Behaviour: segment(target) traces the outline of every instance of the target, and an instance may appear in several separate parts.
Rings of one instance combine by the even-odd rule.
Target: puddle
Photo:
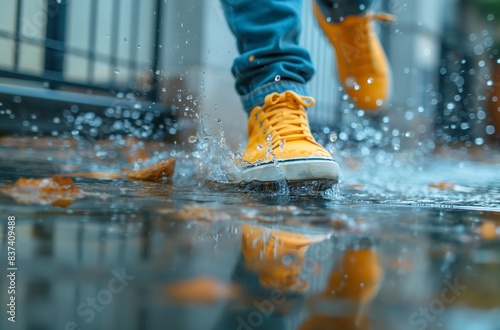
[[[131,150],[102,147],[70,145],[58,140],[40,140],[35,144],[21,140],[0,145],[0,186],[7,187],[22,177],[41,179],[64,173],[108,173],[109,177],[76,176],[72,178],[80,193],[69,206],[59,207],[41,203],[20,203],[7,194],[0,195],[1,214],[16,216],[18,329],[331,329],[497,329],[500,322],[500,181],[497,160],[478,162],[471,158],[440,156],[404,167],[398,160],[380,164],[381,154],[373,154],[371,158],[339,153],[343,176],[338,186],[305,197],[310,190],[290,195],[290,187],[269,187],[264,191],[230,183],[231,173],[237,171],[227,150],[198,149],[192,152],[169,151],[161,144],[147,146],[148,157],[134,149],[135,157],[126,157]],[[145,182],[110,175],[141,168],[168,158],[176,158],[173,181]],[[7,225],[0,230],[2,246],[6,247]],[[5,307],[7,295],[3,284],[0,296]],[[8,329],[11,324],[2,317],[0,327]],[[0,261],[6,270],[6,258]]]

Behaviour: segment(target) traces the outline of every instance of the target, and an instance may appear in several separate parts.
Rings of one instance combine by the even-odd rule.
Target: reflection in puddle
[[[63,173],[119,173],[129,165],[127,161],[72,163],[56,148],[26,148],[13,150],[14,146],[4,146],[0,149],[2,189],[9,192],[0,195],[0,203],[5,214],[14,214],[18,220],[16,230],[20,275],[18,279],[19,297],[25,317],[19,318],[19,329],[63,329],[74,324],[81,329],[268,329],[466,329],[498,329],[500,310],[500,257],[500,188],[496,165],[462,160],[460,164],[442,158],[432,161],[416,176],[397,178],[391,168],[369,168],[359,164],[354,171],[345,170],[337,199],[319,195],[306,197],[242,189],[224,184],[207,186],[204,179],[211,179],[197,158],[187,153],[156,153],[156,158],[143,160],[137,169],[173,157],[176,161],[173,181],[147,182],[114,178],[76,176],[63,194],[75,197],[63,208],[53,207],[51,198],[39,203],[24,204],[11,195],[20,188],[13,184],[27,173],[39,182]],[[108,289],[114,273],[124,271],[131,279],[118,295]],[[41,199],[42,191],[30,188],[22,193],[34,193]],[[96,299],[97,310],[88,304],[88,297]],[[1,226],[0,241],[5,242],[6,228]],[[2,318],[0,328],[11,326]],[[153,145],[148,151],[155,154]],[[84,302],[85,310],[78,309]]]

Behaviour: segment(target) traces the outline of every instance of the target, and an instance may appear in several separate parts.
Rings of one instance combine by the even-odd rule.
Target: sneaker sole
[[[339,166],[334,160],[321,158],[312,159],[296,159],[280,160],[276,162],[272,162],[250,166],[242,171],[241,182],[251,182],[255,181],[266,182],[275,182],[280,180],[293,181],[324,181],[337,183],[339,178]]]

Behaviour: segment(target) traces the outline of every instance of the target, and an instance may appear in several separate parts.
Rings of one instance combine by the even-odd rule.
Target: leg
[[[280,93],[289,90],[304,96],[308,94],[304,85],[314,75],[314,69],[308,51],[297,45],[301,29],[300,21],[302,5],[302,0],[221,0],[228,23],[237,40],[237,44],[240,54],[233,64],[232,71],[236,79],[236,90],[241,95],[245,111],[250,112],[255,106],[264,104],[265,96],[274,92]]]
[[[336,54],[339,80],[345,91],[359,108],[366,110],[377,110],[388,103],[391,87],[390,71],[386,56],[373,27],[373,20],[388,21],[394,20],[392,16],[387,14],[372,14],[366,12],[372,0],[314,0],[314,10],[320,26],[334,47]]]
[[[229,26],[236,37],[240,55],[234,62],[232,71],[236,79],[236,90],[241,95],[244,108],[249,113],[248,122],[248,143],[243,155],[246,165],[243,169],[239,181],[273,182],[283,180],[290,182],[300,181],[334,183],[338,182],[338,165],[324,148],[316,142],[310,131],[306,110],[314,104],[314,99],[308,96],[305,85],[314,73],[309,54],[306,50],[298,45],[301,24],[300,20],[302,4],[302,0],[221,0]]]

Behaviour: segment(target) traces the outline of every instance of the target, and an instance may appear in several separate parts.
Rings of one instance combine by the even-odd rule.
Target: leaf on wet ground
[[[429,186],[431,188],[437,189],[445,191],[445,190],[448,191],[465,192],[465,193],[474,191],[472,190],[474,189],[464,186],[458,185],[452,182],[442,181],[444,182],[434,183],[430,183]]]
[[[170,158],[143,169],[128,172],[127,175],[128,179],[147,181],[159,181],[171,178],[173,176],[175,167],[175,159]]]
[[[50,205],[60,207],[67,207],[72,204],[75,199],[79,197],[81,190],[76,186],[71,178],[54,177],[52,178],[33,179],[31,178],[21,178],[13,184],[5,187],[1,190],[4,194],[8,195],[15,199],[18,203],[27,204]]]
[[[155,182],[169,179],[173,177],[175,166],[175,159],[171,158],[159,162],[155,164],[145,168],[133,171],[123,170],[122,173],[104,172],[88,172],[66,173],[57,175],[63,177],[76,177],[94,179],[103,180],[124,179],[128,179],[146,181],[151,181]]]
[[[92,172],[88,172],[86,173],[82,172],[80,173],[67,173],[59,175],[59,176],[68,177],[76,177],[94,179],[103,180],[122,179],[123,177],[124,176],[118,173],[112,173]]]

